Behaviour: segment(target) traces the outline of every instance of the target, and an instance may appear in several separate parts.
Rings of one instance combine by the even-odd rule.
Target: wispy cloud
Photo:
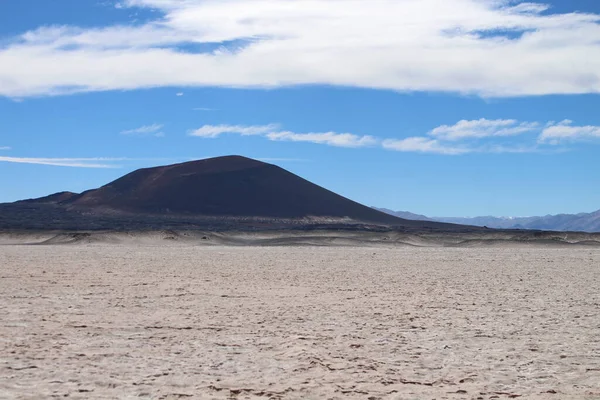
[[[223,134],[238,134],[244,136],[263,135],[275,131],[279,128],[279,124],[270,124],[268,125],[256,125],[252,126],[240,125],[205,125],[198,129],[189,132],[190,137],[191,136],[206,138],[216,138]]]
[[[514,144],[509,146],[505,145],[496,144],[492,144],[475,149],[476,152],[484,153],[507,154],[514,154],[537,153],[555,153],[558,151],[541,148],[535,144]]]
[[[144,24],[114,25],[100,27],[46,26],[5,39],[0,51],[0,96],[19,97],[158,87],[204,87],[267,88],[312,84],[334,85],[405,91],[441,91],[493,97],[562,94],[600,93],[600,15],[596,13],[553,13],[541,1],[503,0],[379,0],[375,2],[355,0],[236,0],[224,1],[180,0],[125,0],[118,3],[122,8],[135,7],[158,10],[155,19]],[[199,52],[184,45],[191,44],[233,43],[219,48]]]
[[[321,133],[297,133],[289,131],[282,131],[279,124],[269,124],[267,125],[256,125],[252,126],[242,125],[206,125],[189,133],[192,136],[206,138],[216,138],[223,134],[237,134],[243,136],[262,136],[272,141],[305,142],[340,147],[362,147],[371,146],[377,144],[377,139],[371,136],[361,136],[348,133],[325,132]]]
[[[153,124],[149,125],[142,126],[138,128],[127,130],[121,131],[121,135],[144,136],[164,137],[162,130],[165,125],[159,124]]]
[[[155,165],[157,163],[162,164],[189,161],[183,158],[162,158],[158,157],[144,158],[116,157],[69,157],[65,158],[45,157],[8,157],[0,156],[0,162],[43,165],[78,168],[97,168],[102,169],[121,168],[125,165],[139,164],[139,163]]]
[[[460,155],[476,153],[501,154],[549,153],[554,153],[557,151],[547,151],[534,144],[533,145],[515,144],[510,145],[496,144],[483,144],[479,145],[470,143],[459,144],[441,141],[424,137],[411,137],[406,139],[390,139],[383,141],[382,146],[384,149],[404,152],[409,152],[426,153],[442,155]]]
[[[297,133],[286,131],[282,132],[277,132],[269,133],[265,136],[270,140],[275,141],[306,142],[318,144],[323,144],[338,147],[347,147],[352,148],[372,146],[378,143],[378,140],[372,136],[361,136],[349,133],[338,133],[334,132],[316,133]]]
[[[452,126],[444,125],[433,129],[429,134],[434,137],[445,140],[460,140],[474,138],[480,138],[514,136],[533,131],[539,128],[539,124],[535,122],[521,122],[511,119],[506,119],[490,120],[482,118],[478,120],[462,120]]]
[[[404,139],[387,139],[382,142],[382,146],[384,149],[404,152],[410,152],[429,153],[449,155],[459,155],[473,152],[473,150],[465,146],[459,146],[443,144],[437,140],[424,137],[411,137]]]
[[[385,149],[406,152],[414,152],[451,155],[461,155],[471,153],[532,153],[541,151],[536,142],[528,137],[517,142],[516,137],[526,134],[539,134],[542,128],[538,122],[523,122],[512,119],[500,119],[492,120],[483,118],[476,120],[462,120],[452,125],[442,125],[433,129],[423,136],[403,139],[395,139],[385,140],[382,145]]]
[[[211,111],[215,111],[217,110],[213,108],[203,107],[197,107],[192,109],[195,111],[204,111],[206,112]]]
[[[114,164],[114,162],[127,160],[123,158],[39,158],[17,157],[6,157],[0,156],[0,162],[16,163],[33,164],[66,167],[89,168],[120,168],[119,165]]]
[[[593,139],[600,139],[600,126],[574,126],[572,120],[565,120],[555,124],[551,124],[545,128],[539,138],[539,143],[546,143],[554,145],[557,145],[563,142],[571,142],[588,140]]]
[[[544,126],[537,122],[520,121],[512,119],[500,119],[492,120],[483,118],[475,120],[462,120],[452,125],[441,125],[427,132],[422,136],[415,136],[404,138],[383,138],[370,135],[363,135],[352,133],[323,132],[311,133],[299,133],[281,129],[279,124],[257,125],[206,125],[189,133],[192,136],[207,138],[216,138],[224,134],[236,134],[244,136],[260,136],[272,141],[304,142],[339,147],[358,148],[379,146],[386,150],[447,155],[462,155],[472,153],[512,154],[529,153],[557,153],[566,149],[549,149],[546,144],[558,145],[562,141],[572,141],[593,138],[600,138],[600,127],[592,126],[576,127],[568,120],[557,124],[552,122]]]
[[[184,96],[184,93],[183,92],[179,92],[175,94],[177,95],[175,96],[179,97]]]
[[[7,146],[0,146],[0,150],[11,150],[11,147]]]

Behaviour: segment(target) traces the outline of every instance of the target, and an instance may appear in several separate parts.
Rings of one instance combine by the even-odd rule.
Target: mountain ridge
[[[436,221],[441,222],[484,227],[499,229],[521,229],[536,230],[557,231],[561,232],[565,231],[600,232],[600,210],[588,213],[547,215],[543,216],[519,217],[501,217],[489,216],[467,217],[429,217],[404,211],[395,211],[384,208],[375,208],[378,210],[389,213],[393,215],[407,219],[425,217],[427,221]]]

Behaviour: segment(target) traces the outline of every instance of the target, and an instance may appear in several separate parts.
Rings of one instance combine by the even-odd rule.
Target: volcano
[[[383,224],[401,224],[409,222],[372,209],[327,190],[277,166],[240,156],[226,156],[165,166],[136,170],[100,188],[70,197],[59,203],[70,208],[85,208],[100,211],[119,211],[137,214],[186,215],[236,217],[258,217],[284,219],[294,219],[316,217],[339,218]]]

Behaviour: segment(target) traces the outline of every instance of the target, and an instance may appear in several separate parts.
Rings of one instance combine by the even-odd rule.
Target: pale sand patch
[[[75,246],[0,246],[0,399],[76,398],[190,398],[380,399],[492,399],[520,395],[524,398],[587,399],[600,398],[600,251],[596,249],[462,249],[291,247],[268,248],[123,245],[83,245]]]

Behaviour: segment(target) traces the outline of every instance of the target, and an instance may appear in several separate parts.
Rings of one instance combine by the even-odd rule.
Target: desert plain
[[[184,399],[500,399],[517,398],[550,399],[600,399],[600,250],[596,247],[559,248],[498,246],[487,248],[422,248],[411,246],[228,246],[164,241],[25,245],[5,239],[0,246],[0,399]]]

